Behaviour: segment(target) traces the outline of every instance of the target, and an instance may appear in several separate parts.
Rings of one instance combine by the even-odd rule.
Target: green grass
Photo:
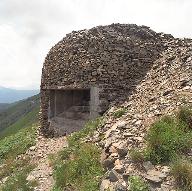
[[[113,113],[113,117],[115,118],[119,118],[127,112],[126,108],[121,108],[117,110]]]
[[[173,117],[168,116],[164,117],[160,120],[153,124],[148,133],[147,139],[148,145],[147,152],[150,160],[155,163],[164,163],[169,162],[177,155],[181,155],[187,153],[192,147],[192,129],[190,126],[190,120],[187,120],[192,116],[192,112],[190,109],[182,108],[178,113],[176,117],[172,116]]]
[[[2,179],[9,176],[13,174],[19,170],[21,170],[23,167],[28,165],[29,159],[28,157],[24,159],[23,158],[19,159],[15,159],[10,157],[9,159],[5,160],[2,168],[0,168],[0,179]]]
[[[144,181],[141,177],[137,176],[131,176],[131,178],[130,176],[128,180],[129,182],[129,190],[132,191],[148,191],[150,190],[148,184],[145,182]]]
[[[0,164],[5,160],[9,159],[9,157],[15,158],[16,156],[25,152],[30,146],[34,145],[35,141],[35,136],[36,138],[35,132],[36,134],[36,129],[35,127],[31,127],[22,130],[15,134],[4,138],[5,139],[0,140]]]
[[[145,160],[149,160],[155,164],[159,163],[160,164],[166,164],[171,165],[171,173],[175,180],[178,188],[184,191],[192,191],[192,160],[188,157],[188,153],[192,148],[192,109],[190,108],[183,107],[173,116],[166,116],[162,118],[153,124],[150,129],[146,138],[147,142],[147,148],[142,151],[134,150],[130,152],[131,158],[136,162],[142,162]],[[137,189],[131,189],[134,190],[139,190]]]
[[[0,138],[3,138],[8,136],[14,134],[20,130],[24,128],[32,126],[35,122],[36,124],[38,120],[39,108],[39,106],[36,106],[32,111],[23,116],[17,121],[13,124],[5,129],[0,133]]]
[[[77,147],[68,152],[68,157],[71,157],[57,165],[56,164],[54,176],[56,181],[56,187],[61,188],[69,188],[73,190],[73,189],[78,188],[79,191],[85,191],[89,190],[93,191],[97,191],[99,187],[99,182],[100,178],[103,174],[103,169],[101,165],[99,160],[100,158],[100,151],[95,145],[87,143],[82,143]],[[90,181],[87,180],[92,180]]]
[[[4,191],[13,190],[30,190],[29,188],[31,183],[26,183],[26,177],[28,172],[33,168],[29,163],[29,158],[17,158],[17,156],[22,154],[25,153],[28,148],[35,144],[36,132],[36,127],[29,127],[24,129],[23,129],[16,133],[5,138],[0,140],[0,166],[2,166],[0,169],[0,179],[2,179],[6,177],[8,177],[8,178],[5,183],[0,189],[0,190]]]
[[[35,140],[36,136],[38,122],[39,104],[39,97],[38,95],[12,105],[8,109],[3,111],[0,115],[0,119],[3,118],[1,125],[5,125],[14,122],[11,126],[3,126],[3,131],[0,132],[0,180],[6,177],[8,177],[4,184],[0,186],[0,190],[5,191],[9,191],[18,190],[25,191],[34,190],[33,187],[37,184],[34,182],[30,182],[26,180],[28,173],[35,167],[30,164],[30,159],[27,157],[21,157],[21,155],[25,153],[29,147],[35,144]]]
[[[0,112],[0,135],[2,131],[16,122],[22,117],[24,116],[33,110],[34,108],[39,107],[40,97],[39,95],[34,95],[36,96],[33,96],[24,100],[10,104],[8,108]]]
[[[5,183],[0,188],[0,190],[5,191],[20,190],[24,191],[33,190],[34,182],[27,182],[26,178],[28,174],[35,166],[30,165],[30,159],[25,157],[26,158],[18,157],[18,156],[25,153],[28,148],[35,144],[36,133],[38,121],[39,105],[39,95],[38,95],[16,103],[11,105],[8,109],[0,113],[0,121],[1,119],[0,128],[1,129],[0,136],[0,179],[8,177]],[[7,125],[12,124],[9,126]]]
[[[141,151],[137,149],[132,149],[129,153],[130,156],[132,160],[136,163],[140,163],[145,161],[146,159],[145,152]]]
[[[95,130],[100,126],[102,126],[104,123],[104,119],[102,118],[97,118],[97,119],[89,121],[81,131],[76,132],[72,134],[73,135],[68,137],[68,141],[70,146],[74,146],[77,142],[78,145],[80,139],[81,139],[87,136],[87,135],[91,135],[94,131]]]
[[[179,157],[172,163],[171,168],[171,173],[175,179],[178,187],[184,191],[192,191],[192,162],[190,160],[184,159],[180,157]]]
[[[33,191],[35,186],[37,186],[37,183],[34,181],[27,181],[26,179],[31,170],[35,167],[31,165],[26,165],[26,166],[17,171],[14,175],[9,177],[5,183],[0,189],[3,191]]]
[[[100,149],[93,144],[89,143],[82,143],[82,139],[89,135],[99,126],[103,124],[103,119],[97,119],[88,123],[87,124],[84,129],[69,136],[68,141],[69,146],[59,153],[59,155],[54,163],[55,163],[54,171],[54,175],[55,183],[54,190],[61,190],[69,188],[73,190],[76,189],[79,191],[95,191],[99,190],[99,183],[100,179],[104,172],[102,165],[100,163],[100,156],[101,152]]]

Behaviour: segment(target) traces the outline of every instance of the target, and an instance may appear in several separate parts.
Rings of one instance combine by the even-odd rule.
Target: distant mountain
[[[3,87],[0,86],[0,103],[12,103],[26,98],[30,97],[39,93],[39,90],[19,90],[11,89]]]
[[[10,104],[9,104],[7,108],[2,111],[0,111],[0,138],[4,135],[8,133],[8,131],[12,133],[18,130],[19,129],[26,127],[24,126],[29,126],[29,124],[31,124],[37,121],[38,121],[38,115],[40,102],[40,98],[39,94],[34,96],[33,96],[23,100]]]
[[[11,104],[4,103],[0,103],[0,112],[8,108],[10,104],[11,106]]]

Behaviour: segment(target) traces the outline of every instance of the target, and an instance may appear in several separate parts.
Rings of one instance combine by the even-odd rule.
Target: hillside
[[[20,128],[19,126],[21,125],[22,127],[26,125],[28,125],[28,123],[32,123],[32,122],[37,120],[37,115],[39,108],[39,99],[40,101],[39,95],[36,95],[26,99],[9,105],[9,107],[0,112],[0,136],[2,136],[6,132],[13,128]],[[27,121],[26,119],[27,117]]]
[[[4,103],[0,103],[0,112],[8,108],[10,104]]]
[[[39,90],[19,90],[11,89],[3,87],[0,86],[0,103],[12,103],[17,101],[22,100],[37,94],[39,93]]]
[[[149,62],[152,63],[150,68],[137,81],[135,76],[139,75],[137,70],[131,72],[134,77],[134,81],[131,85],[129,91],[123,89],[121,93],[112,95],[114,99],[110,101],[108,110],[101,116],[94,120],[89,121],[82,129],[67,136],[59,137],[44,137],[36,125],[31,125],[36,112],[35,108],[24,117],[19,119],[17,122],[7,128],[7,134],[15,129],[17,132],[0,140],[0,178],[2,191],[18,190],[63,191],[150,191],[192,191],[192,40],[188,39],[177,39],[169,35],[154,32],[150,33],[142,27],[137,26],[138,30],[136,36],[128,38],[134,44],[130,44],[138,49],[144,48],[143,43],[148,49],[148,53],[155,51],[158,55],[152,60],[146,60],[143,67]],[[140,62],[133,57],[129,60],[133,67],[135,64],[140,65]],[[151,44],[159,45],[162,51],[157,51],[151,48]],[[146,36],[152,38],[154,41],[145,43]],[[131,29],[136,25],[130,25],[130,31],[134,31]],[[142,38],[142,44],[138,43],[140,38]],[[113,31],[107,31],[106,33],[113,33]],[[140,54],[139,59],[143,60]],[[114,34],[112,38],[117,38]],[[62,52],[60,48],[59,56]],[[120,55],[125,54],[122,51]],[[92,35],[90,39],[94,39]],[[109,92],[110,96],[113,92]]]
[[[8,136],[12,134],[14,134],[20,130],[24,128],[29,127],[36,123],[36,124],[38,123],[39,109],[39,105],[38,105],[34,107],[31,111],[26,114],[25,114],[22,116],[15,122],[11,125],[7,127],[2,131],[0,133],[0,138],[2,138]]]

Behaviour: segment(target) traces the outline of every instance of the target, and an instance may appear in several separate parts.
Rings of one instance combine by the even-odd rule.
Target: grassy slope
[[[179,110],[179,112],[174,115],[170,116],[165,116],[155,122],[150,128],[146,137],[147,144],[147,148],[142,151],[136,149],[129,153],[133,161],[139,164],[145,161],[150,161],[155,164],[167,165],[171,166],[171,173],[175,179],[178,190],[188,191],[192,191],[192,161],[190,156],[190,152],[192,148],[192,108],[184,107]]]
[[[5,103],[0,103],[0,112],[8,108],[11,104]]]
[[[39,107],[39,99],[40,101],[39,95],[36,95],[24,100],[17,102],[13,104],[5,110],[1,112],[0,113],[0,135],[2,131],[13,124],[24,116],[32,111],[32,113],[36,111],[33,110],[38,107]]]
[[[34,167],[34,166],[30,164],[30,159],[26,157],[19,157],[18,159],[18,156],[26,152],[26,150],[30,147],[35,144],[36,132],[37,127],[35,125],[32,127],[30,127],[20,130],[16,133],[10,136],[4,138],[0,140],[0,166],[3,166],[3,168],[0,168],[0,181],[5,178],[7,177],[7,179],[5,183],[0,185],[0,190],[5,191],[21,190],[26,191],[33,190],[32,186],[35,186],[35,182],[31,182],[26,180],[28,174]]]
[[[35,107],[29,112],[23,115],[13,124],[3,130],[0,135],[0,166],[3,166],[3,168],[0,168],[0,181],[7,177],[8,177],[5,183],[0,186],[0,190],[4,191],[21,190],[25,191],[34,190],[33,188],[36,184],[36,182],[27,181],[26,179],[29,173],[35,166],[30,164],[30,157],[17,157],[25,152],[28,148],[35,144],[36,132],[38,121],[39,106],[38,102],[39,96],[35,96],[27,100],[25,100],[19,103],[20,105],[12,108],[12,112],[16,108],[20,108],[24,109],[29,105],[28,103],[36,99],[37,103]]]
[[[54,178],[55,180],[54,191],[67,189],[72,190],[76,190],[77,187],[81,191],[95,191],[99,190],[99,183],[100,179],[104,173],[104,169],[102,167],[100,163],[100,158],[101,150],[92,143],[82,143],[81,140],[85,137],[91,134],[98,126],[103,126],[104,122],[102,118],[94,120],[96,121],[91,121],[85,125],[85,126],[81,131],[73,133],[72,135],[68,137],[68,147],[59,153],[58,156],[52,156],[53,161],[54,165]]]
[[[14,134],[20,130],[24,128],[32,126],[35,122],[36,124],[38,120],[39,106],[36,106],[32,111],[23,116],[17,121],[16,122],[5,129],[0,133],[0,138],[3,138],[10,135]]]

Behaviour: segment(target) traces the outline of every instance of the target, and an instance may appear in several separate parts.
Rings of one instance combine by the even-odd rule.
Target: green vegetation
[[[66,152],[64,152],[62,157],[67,159],[56,166],[54,175],[56,182],[56,187],[63,188],[69,188],[73,189],[77,188],[81,191],[85,191],[89,190],[96,191],[98,190],[98,183],[100,179],[100,178],[103,174],[103,169],[101,166],[99,161],[100,157],[100,151],[95,145],[87,143],[83,143],[78,146],[79,147],[72,148]],[[87,181],[90,180],[92,181]]]
[[[118,118],[125,114],[127,110],[125,109],[127,108],[121,108],[119,109],[113,113],[114,118]]]
[[[3,138],[16,133],[17,132],[21,129],[32,126],[35,122],[36,124],[38,120],[39,108],[39,106],[36,106],[33,110],[20,118],[20,119],[10,126],[6,128],[1,132],[0,137],[1,138]]]
[[[35,186],[38,184],[34,181],[27,181],[26,179],[29,173],[34,167],[30,165],[27,165],[23,168],[22,168],[15,173],[14,176],[10,176],[7,180],[6,182],[1,188],[2,191],[12,191],[16,190],[27,191],[33,191]]]
[[[147,142],[147,148],[142,151],[134,150],[130,152],[131,158],[136,162],[142,162],[146,160],[149,160],[156,164],[158,163],[162,164],[167,163],[171,165],[171,172],[176,181],[179,188],[184,191],[192,191],[192,162],[190,158],[189,158],[187,154],[192,148],[192,108],[182,107],[175,116],[166,116],[154,123],[150,129],[146,138]]]
[[[5,184],[1,185],[0,190],[5,191],[19,190],[26,191],[34,190],[33,188],[36,184],[36,182],[31,182],[26,180],[29,173],[34,167],[34,166],[30,164],[30,159],[27,157],[22,157],[22,154],[24,154],[28,148],[35,144],[36,133],[38,121],[39,105],[39,95],[37,95],[22,101],[12,104],[10,104],[8,108],[3,110],[0,114],[0,158],[0,180],[6,178]]]
[[[97,119],[90,121],[89,121],[81,131],[73,133],[71,137],[70,135],[68,138],[69,145],[72,146],[74,145],[74,147],[77,143],[77,145],[79,144],[79,140],[87,136],[92,134],[94,131],[95,130],[99,127],[104,125],[104,119],[102,118],[97,118]]]
[[[180,188],[184,191],[192,191],[192,162],[186,159],[181,158],[177,158],[173,163],[172,165],[171,172],[174,177],[179,188]]]
[[[145,153],[144,152],[137,149],[135,150],[131,150],[129,153],[131,158],[134,162],[139,163],[144,162],[146,159]]]
[[[24,116],[35,109],[35,108],[39,107],[39,103],[40,99],[39,95],[36,95],[24,100],[14,103],[9,105],[7,109],[4,109],[4,110],[0,112],[0,135],[2,131],[16,122],[22,117]]]
[[[191,124],[192,110],[189,108],[184,107],[180,109],[178,113],[174,116],[165,116],[158,121],[153,124],[149,130],[146,139],[147,143],[147,147],[145,151],[132,150],[130,153],[131,158],[136,162],[141,162],[145,160],[149,160],[153,162],[154,163],[168,163],[172,161],[172,159],[179,155],[185,155],[192,147],[192,131]]]
[[[28,148],[35,144],[36,132],[36,127],[30,127],[21,130],[18,132],[5,138],[0,140],[0,179],[2,179],[9,176],[5,183],[1,188],[1,190],[20,190],[29,190],[28,187],[30,185],[26,184],[26,178],[24,182],[24,177],[27,176],[27,172],[33,167],[28,164],[29,160],[28,158],[21,158],[23,157],[17,158],[21,154],[25,153]]]
[[[190,120],[192,115],[192,110],[185,108],[183,108],[178,112],[177,117],[172,117],[168,116],[164,117],[160,120],[153,124],[148,133],[147,139],[148,145],[147,152],[150,160],[155,163],[160,163],[169,162],[173,159],[172,158],[178,155],[184,154],[190,150],[192,146],[192,129],[190,128],[191,122]]]
[[[98,119],[90,122],[85,126],[85,128],[80,131],[73,134],[68,138],[69,146],[62,151],[60,153],[55,162],[54,160],[55,166],[54,175],[55,181],[55,185],[54,190],[61,190],[69,188],[73,190],[74,188],[80,191],[89,191],[87,190],[96,191],[99,189],[99,183],[100,179],[104,172],[102,167],[100,163],[100,150],[94,144],[88,143],[83,143],[81,140],[90,134],[99,126],[103,124],[103,119]]]
[[[22,167],[27,165],[29,161],[29,158],[21,159],[22,158],[18,159],[15,159],[11,157],[8,159],[4,160],[3,166],[4,167],[0,169],[0,179],[5,178],[3,177],[7,177],[18,170],[19,169],[23,168]]]
[[[131,176],[129,179],[129,183],[130,187],[129,190],[132,191],[149,191],[149,187],[145,181],[144,183],[144,181],[141,177],[137,176]]]
[[[22,130],[15,134],[8,137],[3,138],[5,139],[0,140],[0,164],[3,160],[8,159],[11,157],[15,158],[18,155],[23,153],[31,146],[35,143],[35,139],[36,135],[35,136],[36,128],[32,127],[34,128],[27,128]]]

